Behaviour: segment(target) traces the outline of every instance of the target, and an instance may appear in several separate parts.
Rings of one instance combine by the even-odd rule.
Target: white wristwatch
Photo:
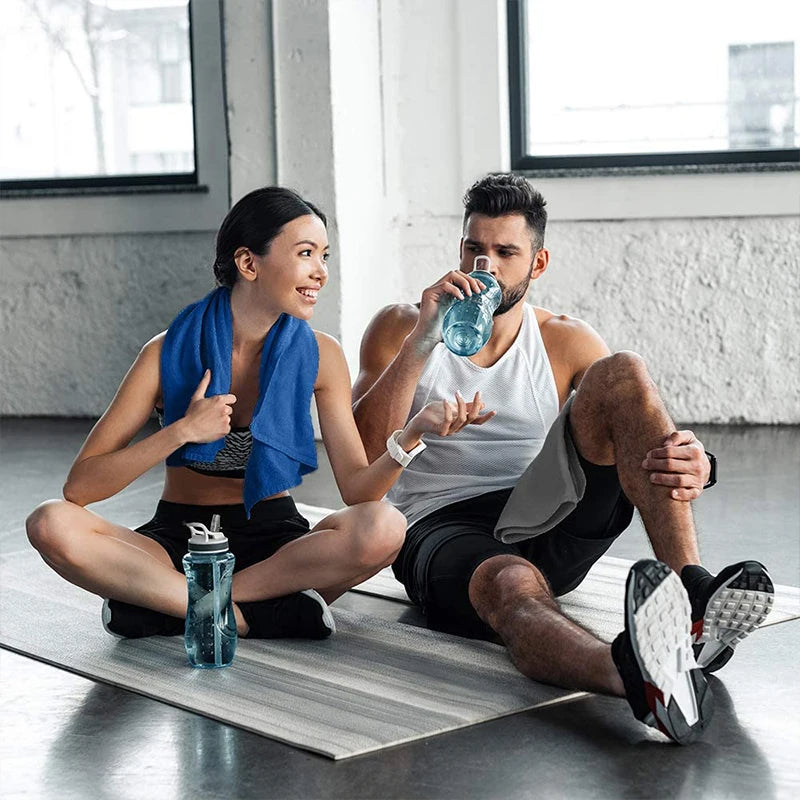
[[[395,430],[388,438],[386,442],[386,447],[390,456],[404,468],[408,466],[415,457],[425,449],[427,445],[422,441],[414,448],[411,451],[407,452],[401,447],[398,440],[403,431],[401,430]]]

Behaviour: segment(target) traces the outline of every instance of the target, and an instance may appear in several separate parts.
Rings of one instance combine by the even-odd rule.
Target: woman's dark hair
[[[245,247],[261,257],[268,252],[271,242],[288,222],[305,215],[316,215],[327,227],[327,220],[324,214],[312,204],[290,189],[271,186],[255,190],[242,197],[230,210],[221,224],[216,241],[216,255],[213,267],[216,280],[220,286],[232,288],[237,278],[238,272],[234,259],[235,252],[241,247]]]
[[[534,250],[543,248],[547,213],[545,209],[546,202],[541,194],[533,188],[525,177],[507,173],[494,173],[486,176],[472,185],[463,198],[465,209],[463,221],[464,226],[472,213],[478,213],[494,218],[516,213],[522,214],[525,218],[531,234]]]

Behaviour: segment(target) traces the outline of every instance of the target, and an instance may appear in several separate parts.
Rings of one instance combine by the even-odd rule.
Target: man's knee
[[[620,399],[636,397],[643,392],[653,391],[655,388],[644,360],[641,356],[631,351],[621,351],[595,361],[586,372],[579,387],[578,395],[588,396],[601,403],[617,405]]]
[[[470,602],[481,617],[486,620],[492,612],[498,612],[511,605],[515,605],[522,598],[547,600],[552,601],[552,594],[544,575],[532,564],[521,557],[510,555],[498,555],[483,561],[474,571],[469,583],[469,594]]]

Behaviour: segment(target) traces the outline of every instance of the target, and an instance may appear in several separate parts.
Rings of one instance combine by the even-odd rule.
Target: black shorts
[[[423,609],[430,628],[473,638],[496,639],[494,631],[480,619],[469,601],[468,588],[472,574],[480,563],[496,555],[512,555],[524,557],[542,572],[556,596],[567,593],[578,586],[594,563],[606,552],[616,538],[631,522],[634,508],[622,491],[615,466],[597,466],[578,455],[587,480],[584,495],[572,513],[550,531],[519,543],[505,544],[493,537],[494,527],[513,488],[491,492],[443,507],[409,527],[404,545],[393,566],[396,577],[403,583],[410,598]]]
[[[247,519],[243,504],[211,506],[205,505],[186,505],[160,500],[154,518],[135,530],[160,544],[168,553],[176,569],[183,572],[182,559],[187,551],[190,532],[184,523],[199,522],[210,527],[212,514],[219,514],[221,518],[221,529],[228,539],[230,552],[236,557],[234,571],[239,571],[271,556],[284,545],[308,533],[310,528],[309,523],[297,510],[293,499],[289,496],[259,502],[251,510],[251,518]]]

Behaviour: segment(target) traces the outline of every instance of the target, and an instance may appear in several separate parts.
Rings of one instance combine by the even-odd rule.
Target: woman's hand
[[[210,383],[211,371],[206,370],[192,397],[186,413],[182,420],[184,434],[188,442],[201,443],[213,442],[227,435],[231,429],[231,416],[233,412],[232,406],[236,401],[235,395],[228,394],[205,397],[205,393]]]
[[[471,402],[466,402],[458,391],[455,395],[455,404],[445,400],[430,403],[421,409],[407,424],[399,443],[405,450],[407,442],[412,445],[407,449],[412,449],[424,433],[431,433],[441,436],[453,435],[467,425],[482,425],[496,415],[496,411],[483,412],[485,405],[478,390]]]

